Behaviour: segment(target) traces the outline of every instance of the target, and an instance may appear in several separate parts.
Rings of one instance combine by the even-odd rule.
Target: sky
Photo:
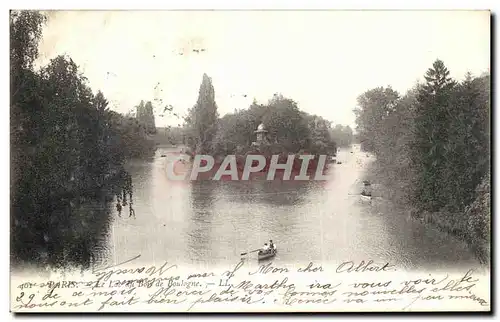
[[[490,13],[483,11],[58,11],[50,12],[40,45],[39,65],[43,66],[58,55],[65,54],[70,56],[80,68],[94,91],[101,90],[110,102],[110,108],[121,113],[127,113],[142,100],[151,101],[158,111],[155,118],[157,126],[176,125],[183,122],[173,115],[162,115],[160,107],[169,103],[180,116],[196,103],[199,88],[204,72],[212,78],[220,115],[249,107],[254,98],[264,104],[275,93],[281,93],[297,102],[301,110],[324,117],[336,124],[355,126],[354,110],[357,97],[365,91],[378,86],[391,86],[402,94],[423,79],[423,75],[436,59],[442,59],[454,78],[460,81],[469,70],[474,76],[490,70]]]

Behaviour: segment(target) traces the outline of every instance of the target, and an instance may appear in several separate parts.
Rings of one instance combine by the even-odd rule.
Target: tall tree
[[[488,77],[484,77],[473,79],[469,73],[463,82],[456,86],[450,106],[448,135],[445,141],[444,156],[445,164],[443,178],[448,182],[453,182],[453,184],[448,184],[443,188],[448,200],[449,209],[462,214],[465,208],[476,197],[469,192],[475,189],[489,168],[489,94],[489,82]]]
[[[215,142],[214,140],[217,130],[218,116],[217,105],[215,101],[215,93],[211,78],[204,73],[201,85],[200,84],[199,94],[196,105],[190,109],[186,118],[186,122],[189,129],[188,145],[192,151],[203,154],[207,154],[213,151]]]
[[[24,155],[36,138],[36,134],[28,130],[37,123],[36,121],[30,114],[31,107],[39,105],[41,100],[41,95],[33,89],[38,88],[39,81],[32,69],[33,63],[38,58],[38,43],[41,38],[43,25],[46,21],[46,17],[37,11],[10,11],[10,18],[10,113],[11,153],[11,184],[15,185],[19,177],[21,169],[29,168],[29,159]]]
[[[145,128],[146,129],[146,133],[151,134],[155,134],[156,132],[156,128],[154,114],[154,110],[151,102],[149,101],[144,104],[144,101],[141,101],[139,105],[137,107],[137,112],[136,114],[139,121]]]
[[[47,19],[44,15],[36,11],[22,10],[24,11],[10,11],[10,57],[11,71],[30,70],[33,66],[34,62],[38,56],[38,43],[42,35],[42,28]]]
[[[428,70],[425,75],[426,83],[419,88],[417,99],[419,104],[416,111],[415,128],[416,132],[415,143],[415,148],[412,155],[413,165],[418,171],[421,178],[418,182],[415,196],[425,210],[436,211],[442,207],[446,201],[443,194],[446,183],[444,175],[446,165],[445,150],[445,143],[448,136],[449,125],[451,120],[450,107],[450,102],[452,95],[452,91],[455,83],[449,76],[450,73],[441,60],[437,60],[433,63],[433,67]]]

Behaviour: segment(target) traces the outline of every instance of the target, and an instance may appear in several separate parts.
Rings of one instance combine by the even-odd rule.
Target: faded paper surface
[[[489,98],[489,12],[481,11],[292,11],[286,12],[234,11],[197,12],[169,11],[45,11],[45,24],[36,12],[15,14],[11,17],[11,178],[13,210],[11,216],[11,310],[15,312],[286,312],[309,311],[335,312],[356,311],[490,311]],[[296,180],[300,167],[292,169],[289,181],[280,169],[272,180],[267,179],[271,155],[325,156],[324,177],[313,171],[307,179]],[[239,170],[214,179],[209,170],[194,179],[173,180],[169,173],[174,158],[176,174],[193,170],[197,155],[212,157],[216,168],[236,162]],[[264,176],[241,181],[247,155],[265,154]],[[278,249],[274,256],[259,261],[258,249],[272,240]],[[181,154],[187,161],[176,160]]]

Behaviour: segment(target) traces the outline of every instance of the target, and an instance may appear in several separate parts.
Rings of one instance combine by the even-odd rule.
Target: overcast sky
[[[390,85],[402,93],[414,85],[437,58],[443,60],[454,78],[462,79],[467,70],[477,75],[489,70],[490,52],[490,35],[489,12],[473,11],[276,11],[185,11],[70,11],[52,13],[43,34],[39,63],[43,65],[59,54],[68,54],[80,67],[94,91],[102,90],[114,109],[125,114],[142,100],[172,105],[181,114],[195,104],[203,73],[212,77],[220,115],[249,106],[254,98],[264,103],[277,92],[296,100],[300,108],[308,113],[320,115],[336,123],[355,126],[353,111],[357,96],[374,87]],[[179,123],[174,116],[156,116],[156,126]],[[197,53],[192,49],[205,50]]]

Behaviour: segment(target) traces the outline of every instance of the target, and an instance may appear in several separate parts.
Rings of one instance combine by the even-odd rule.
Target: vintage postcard
[[[490,180],[490,92],[490,11],[179,11],[10,11],[10,115],[11,173],[10,260],[11,264],[10,307],[12,312],[343,312],[490,311]]]

